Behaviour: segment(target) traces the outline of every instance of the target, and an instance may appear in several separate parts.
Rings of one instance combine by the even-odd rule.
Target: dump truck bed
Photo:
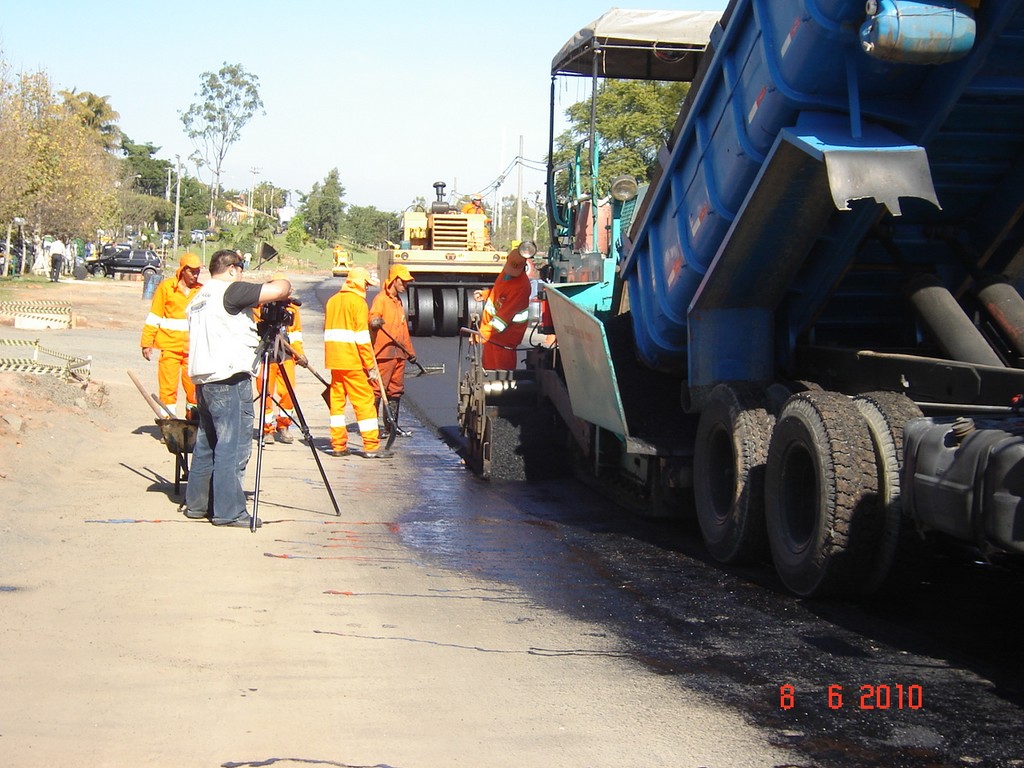
[[[899,352],[925,350],[904,294],[908,280],[921,273],[933,275],[958,298],[980,273],[1020,274],[1024,201],[1024,3],[1020,0],[984,0],[973,14],[974,38],[967,55],[945,63],[905,63],[869,57],[861,43],[866,16],[863,0],[733,0],[715,31],[671,147],[663,153],[659,174],[624,245],[621,273],[627,283],[637,354],[650,369],[683,375],[695,397],[722,381],[769,381],[816,364],[813,349],[834,347]]]

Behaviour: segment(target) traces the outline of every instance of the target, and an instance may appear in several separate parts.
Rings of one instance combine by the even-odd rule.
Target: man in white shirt
[[[292,285],[284,278],[262,283],[243,283],[244,259],[233,250],[220,250],[212,256],[209,266],[210,278],[188,305],[189,335],[189,375],[196,386],[199,425],[182,512],[191,519],[209,518],[214,525],[250,528],[252,520],[247,510],[242,481],[251,452],[253,417],[252,377],[258,366],[257,351],[259,339],[250,309],[259,305],[288,299]]]

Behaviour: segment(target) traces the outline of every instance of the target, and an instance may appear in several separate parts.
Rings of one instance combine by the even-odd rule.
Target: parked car
[[[155,275],[162,272],[163,262],[159,255],[150,249],[133,248],[122,244],[104,246],[99,256],[86,262],[87,268],[92,275],[111,277],[118,273],[141,273],[145,275]]]
[[[206,241],[213,240],[216,238],[216,234],[213,230],[193,229],[190,233],[190,238],[192,243],[200,243]]]

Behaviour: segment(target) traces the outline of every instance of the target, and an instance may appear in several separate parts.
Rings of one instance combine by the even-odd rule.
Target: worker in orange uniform
[[[390,458],[391,451],[380,450],[380,439],[373,391],[369,381],[378,377],[368,325],[368,307],[366,303],[366,289],[368,285],[378,286],[380,281],[374,280],[365,268],[355,267],[349,273],[341,289],[329,298],[325,306],[325,329],[324,333],[325,365],[331,370],[330,403],[330,418],[331,456],[349,456],[347,425],[345,411],[346,399],[351,403],[362,439],[364,458]]]
[[[407,319],[400,295],[405,292],[407,283],[415,281],[405,264],[393,264],[382,289],[375,297],[370,307],[369,323],[375,357],[392,417],[391,421],[398,437],[409,437],[412,433],[398,426],[401,398],[404,393],[404,375],[407,360],[415,361],[415,352],[409,333]],[[381,391],[376,382],[372,382],[379,409]]]
[[[158,373],[159,400],[172,415],[177,416],[176,408],[179,382],[184,390],[188,407],[196,407],[196,390],[188,374],[189,328],[185,308],[202,286],[199,280],[202,267],[198,255],[187,251],[181,257],[175,275],[162,281],[157,287],[141,334],[141,351],[145,360],[151,360],[154,349],[159,350]]]
[[[305,367],[308,363],[303,346],[301,318],[298,305],[289,303],[288,308],[293,320],[285,330],[285,336],[293,354],[279,363],[272,363],[267,375],[268,389],[263,422],[263,434],[268,437],[273,435],[275,441],[289,445],[295,441],[289,431],[293,421],[288,413],[295,407],[287,386],[283,379],[286,375],[294,390],[296,361]],[[257,379],[257,393],[262,396],[263,372]],[[273,275],[273,280],[288,279],[280,272]],[[259,322],[259,307],[253,309],[254,319]],[[274,396],[280,405],[279,409],[274,405]]]
[[[480,194],[476,194],[471,197],[470,202],[463,205],[461,211],[463,214],[477,214],[486,215],[486,211],[482,203],[482,198]]]
[[[491,218],[487,217],[487,213],[482,202],[482,196],[479,194],[474,194],[471,198],[470,202],[463,205],[460,211],[464,214],[476,214],[485,216],[484,227],[484,248],[491,248],[490,235]]]
[[[520,249],[536,251],[536,247],[528,241],[510,250],[503,268],[491,289],[474,291],[474,299],[485,302],[479,331],[484,343],[482,354],[482,366],[489,370],[511,370],[516,368],[517,362],[516,348],[521,341],[526,330],[531,292],[531,284],[526,271],[528,261]]]

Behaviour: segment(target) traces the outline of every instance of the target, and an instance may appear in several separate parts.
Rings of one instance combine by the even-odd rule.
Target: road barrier
[[[37,300],[35,301],[10,301],[0,302],[0,316],[10,316],[14,318],[16,328],[38,330],[68,328],[72,328],[72,310],[70,302],[54,300]]]
[[[47,349],[41,346],[38,340],[32,341],[0,338],[0,347],[23,348],[31,352],[31,356],[10,357],[0,356],[0,372],[10,372],[60,376],[65,379],[88,380],[91,376],[91,357],[84,359]],[[39,360],[41,354],[64,361],[63,363],[44,363]]]

